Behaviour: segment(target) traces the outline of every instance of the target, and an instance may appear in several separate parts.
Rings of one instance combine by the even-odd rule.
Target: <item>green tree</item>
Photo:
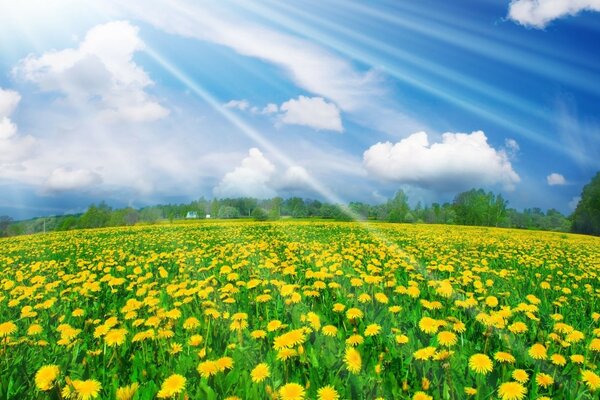
[[[600,235],[600,172],[598,172],[587,185],[583,188],[580,200],[572,216],[572,232],[581,233],[595,235]]]
[[[267,212],[262,208],[260,207],[256,207],[252,212],[252,214],[251,215],[254,220],[259,221],[263,221],[267,220],[268,216]]]
[[[218,218],[225,219],[231,219],[238,218],[240,217],[240,213],[238,209],[232,206],[221,206],[219,209],[218,214]]]
[[[0,216],[0,237],[7,236],[8,236],[9,228],[13,221],[13,219],[9,216]]]

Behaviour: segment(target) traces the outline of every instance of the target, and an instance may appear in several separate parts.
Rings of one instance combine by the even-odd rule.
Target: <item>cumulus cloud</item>
[[[305,168],[301,166],[292,166],[287,168],[285,172],[281,178],[274,185],[280,190],[300,190],[305,189],[309,186],[310,178],[309,174]]]
[[[512,0],[509,7],[509,17],[520,24],[537,28],[542,28],[552,21],[567,16],[572,16],[584,11],[600,11],[600,0]]]
[[[552,173],[546,177],[548,185],[552,186],[559,185],[564,185],[567,183],[566,180],[563,175],[562,175],[558,173]]]
[[[99,117],[107,121],[120,121],[141,122],[159,120],[170,112],[145,91],[153,83],[146,72],[133,61],[134,54],[144,48],[144,44],[138,35],[138,28],[125,21],[115,21],[92,27],[78,47],[46,52],[39,56],[30,55],[20,61],[13,71],[13,75],[23,80],[35,83],[42,91],[60,93],[66,103],[80,107],[83,103],[99,111]]]
[[[233,109],[238,109],[244,111],[248,109],[250,105],[248,101],[244,99],[241,100],[232,100],[224,104],[225,109],[226,108]]]
[[[279,107],[275,104],[273,103],[269,103],[262,109],[261,113],[264,114],[271,114],[276,113],[279,111]]]
[[[243,159],[240,166],[236,167],[233,171],[227,173],[213,191],[216,196],[221,197],[228,197],[247,196],[261,198],[269,198],[275,196],[276,192],[269,184],[272,177],[275,172],[275,167],[263,154],[258,148],[250,148],[248,156]]]
[[[45,189],[49,192],[57,192],[87,188],[102,182],[101,176],[95,172],[85,169],[73,169],[60,167],[55,169],[54,169],[48,178],[45,184]]]
[[[35,144],[35,140],[30,136],[19,135],[17,125],[12,121],[11,116],[21,100],[20,94],[15,91],[0,88],[0,168],[0,177],[15,169],[22,169],[20,162],[25,159]]]
[[[312,97],[300,96],[296,99],[291,99],[281,105],[280,109],[282,113],[280,121],[285,124],[289,124],[307,126],[317,130],[330,130],[338,132],[343,132],[342,122],[340,115],[340,111],[335,104],[326,102],[322,97]]]
[[[381,179],[418,186],[439,191],[455,191],[473,187],[500,184],[507,190],[514,190],[514,186],[520,181],[520,177],[513,169],[506,151],[495,149],[488,144],[486,135],[481,130],[470,134],[462,133],[443,133],[441,142],[430,144],[426,132],[417,132],[395,144],[388,142],[375,144],[363,153],[363,164],[368,173]]]

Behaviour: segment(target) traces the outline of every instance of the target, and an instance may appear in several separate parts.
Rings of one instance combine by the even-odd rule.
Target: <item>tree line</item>
[[[184,219],[191,215],[198,218],[213,218],[224,219],[247,218],[258,220],[276,220],[282,218],[317,218],[344,221],[353,219],[409,223],[451,224],[504,227],[547,230],[567,232],[576,224],[581,225],[581,218],[576,218],[572,225],[572,217],[568,217],[553,208],[545,212],[538,208],[527,209],[520,211],[508,207],[508,202],[501,195],[479,189],[474,189],[457,194],[452,202],[410,206],[408,196],[401,190],[384,203],[374,205],[362,202],[351,202],[347,205],[333,204],[318,200],[304,199],[299,197],[262,199],[248,197],[216,199],[209,200],[204,197],[186,204],[163,204],[136,209],[131,207],[121,208],[112,208],[104,202],[93,204],[83,213],[79,214],[40,218],[24,221],[13,221],[7,217],[0,217],[0,234],[5,236],[35,233],[45,231],[63,231],[76,229],[134,225],[140,223],[155,223],[162,220],[170,221]]]

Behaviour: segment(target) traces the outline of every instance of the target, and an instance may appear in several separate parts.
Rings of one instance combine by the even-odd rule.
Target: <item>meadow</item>
[[[0,399],[283,399],[526,399],[597,399],[600,392],[600,238],[566,234],[474,227],[374,223],[292,222],[205,222],[75,231],[0,239]]]

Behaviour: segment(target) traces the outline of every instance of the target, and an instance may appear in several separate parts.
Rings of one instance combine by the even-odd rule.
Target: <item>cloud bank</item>
[[[138,28],[125,21],[116,21],[96,26],[89,30],[84,39],[77,48],[70,48],[58,51],[49,51],[39,56],[31,55],[20,61],[13,71],[15,77],[34,83],[44,92],[54,92],[63,96],[63,102],[80,109],[84,105],[99,111],[98,116],[104,121],[125,122],[145,122],[158,120],[168,115],[169,111],[155,100],[144,90],[154,83],[142,68],[133,61],[134,53],[143,49],[144,45],[138,35]]]
[[[443,133],[441,142],[430,144],[427,133],[417,132],[395,144],[389,142],[377,143],[363,153],[363,165],[370,175],[385,180],[413,185],[442,192],[457,190],[480,186],[502,185],[505,190],[514,190],[515,185],[520,181],[520,177],[513,169],[506,151],[495,149],[488,144],[486,135],[480,130],[470,134],[462,133]]]
[[[522,25],[538,28],[543,28],[552,21],[567,16],[573,16],[583,11],[600,11],[600,0],[514,0],[510,2],[508,17]]]

